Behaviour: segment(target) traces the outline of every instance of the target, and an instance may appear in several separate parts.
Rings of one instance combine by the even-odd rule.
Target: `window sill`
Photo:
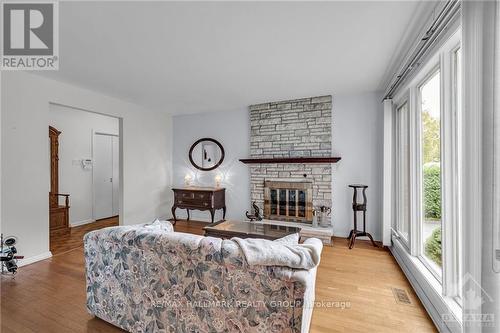
[[[393,245],[389,248],[414,289],[417,295],[423,304],[435,324],[441,332],[462,332],[462,309],[458,303],[451,297],[442,296],[442,288],[441,284],[422,262],[416,257],[410,255],[403,244],[398,239],[393,239]]]

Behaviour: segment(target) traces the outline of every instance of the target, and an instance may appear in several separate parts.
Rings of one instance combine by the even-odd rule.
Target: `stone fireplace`
[[[332,152],[331,132],[332,110],[332,96],[327,96],[315,97],[259,104],[250,106],[250,121],[251,125],[250,146],[250,158],[273,158],[330,157]],[[264,210],[265,219],[310,223],[312,219],[312,210],[324,206],[331,207],[331,183],[332,168],[330,163],[317,163],[313,164],[299,163],[262,163],[250,165],[251,187],[251,200]]]

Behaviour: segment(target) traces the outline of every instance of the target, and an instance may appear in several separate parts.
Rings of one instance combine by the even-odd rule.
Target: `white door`
[[[114,198],[113,194],[115,190],[113,175],[114,174],[113,159],[113,139],[116,137],[109,135],[95,134],[94,138],[93,157],[94,198],[94,218],[95,220],[106,218],[117,215],[118,208],[116,205],[116,211],[114,208]],[[118,181],[115,186],[119,187]],[[118,194],[114,196],[118,198]]]

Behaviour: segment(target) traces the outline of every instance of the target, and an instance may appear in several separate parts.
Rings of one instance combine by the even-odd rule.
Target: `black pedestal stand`
[[[370,234],[366,232],[366,209],[367,203],[366,190],[368,187],[367,185],[357,184],[352,184],[348,186],[353,188],[354,192],[353,197],[353,201],[352,205],[354,216],[354,229],[351,230],[348,237],[349,243],[349,249],[352,249],[353,246],[357,237],[366,236],[371,240],[372,244],[376,247],[378,247]],[[358,230],[357,225],[357,212],[363,211],[363,231]],[[358,189],[362,189],[363,202],[359,204],[357,202],[357,195]]]

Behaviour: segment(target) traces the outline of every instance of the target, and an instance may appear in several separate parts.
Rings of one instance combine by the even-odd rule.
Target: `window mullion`
[[[453,180],[454,176],[453,167],[453,155],[452,110],[452,80],[450,66],[451,60],[447,52],[440,55],[441,71],[441,117],[442,121],[441,132],[441,157],[442,219],[442,273],[443,295],[448,296],[455,296],[457,287],[454,280],[454,270],[455,262],[453,255],[455,247],[453,221],[455,220],[454,207],[454,191]]]
[[[444,101],[443,108],[443,126],[442,130],[443,144],[443,223],[443,295],[453,297],[460,296],[460,239],[459,235],[460,231],[460,192],[459,183],[460,171],[459,144],[460,136],[458,132],[459,126],[459,109],[456,86],[457,82],[456,61],[458,46],[442,55]]]
[[[420,201],[420,186],[421,182],[420,177],[420,140],[420,119],[418,103],[418,95],[415,87],[411,87],[409,93],[410,111],[410,170],[410,222],[410,253],[414,256],[419,256],[421,253],[420,249],[421,237]]]

